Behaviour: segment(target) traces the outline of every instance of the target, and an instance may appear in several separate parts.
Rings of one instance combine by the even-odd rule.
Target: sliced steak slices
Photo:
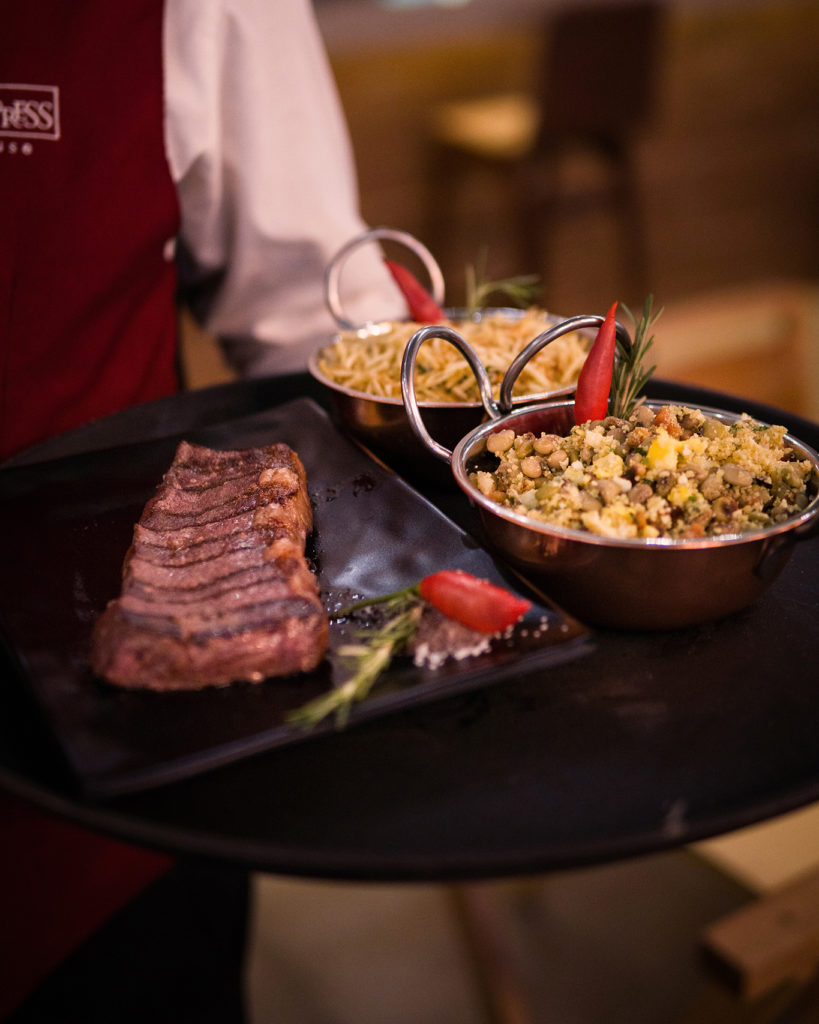
[[[304,469],[296,453],[285,444],[226,452],[182,442],[154,497],[146,504],[124,561],[121,596],[111,601],[97,622],[92,636],[91,665],[97,674],[122,687],[161,690],[195,689],[309,671],[321,661],[328,643],[328,621],[318,596],[318,585],[304,558],[304,546],[313,524]]]

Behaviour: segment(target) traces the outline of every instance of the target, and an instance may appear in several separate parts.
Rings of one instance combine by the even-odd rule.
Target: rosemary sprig
[[[496,281],[489,281],[486,277],[486,252],[482,251],[478,269],[472,264],[467,265],[465,272],[466,308],[468,315],[472,315],[485,306],[490,296],[494,294],[504,294],[513,305],[524,308],[532,304],[539,290],[539,278],[535,275],[519,275]]]
[[[388,667],[392,659],[415,636],[423,607],[417,587],[410,587],[382,598],[376,598],[359,602],[336,614],[335,618],[343,618],[361,608],[379,604],[384,605],[387,617],[383,624],[375,629],[360,630],[357,635],[367,642],[340,646],[338,652],[341,662],[352,673],[345,681],[336,687],[290,712],[287,716],[287,723],[311,728],[330,715],[335,715],[337,727],[341,728],[345,725],[352,706],[368,696],[381,673]]]
[[[655,313],[653,311],[653,296],[649,295],[644,304],[642,315],[639,322],[627,307],[623,305],[625,311],[635,325],[633,342],[629,353],[620,352],[619,358],[615,360],[609,402],[609,414],[623,418],[628,417],[638,403],[638,396],[656,369],[656,363],[647,369],[643,365],[654,339],[649,333],[662,312],[662,308]]]

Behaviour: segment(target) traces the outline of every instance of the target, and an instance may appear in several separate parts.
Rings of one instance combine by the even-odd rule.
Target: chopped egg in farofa
[[[496,469],[472,471],[469,479],[484,496],[536,521],[617,538],[696,538],[748,532],[781,522],[808,506],[811,464],[784,442],[785,427],[763,425],[746,415],[728,424],[697,409],[667,404],[654,410],[642,404],[626,419],[612,417],[575,426],[568,435],[516,433],[504,428],[488,436],[485,447],[499,459]]]

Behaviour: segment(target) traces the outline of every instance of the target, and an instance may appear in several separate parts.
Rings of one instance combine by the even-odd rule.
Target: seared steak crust
[[[95,672],[118,686],[159,690],[195,689],[242,680],[253,681],[310,670],[319,663],[327,647],[328,623],[318,595],[318,585],[305,560],[303,547],[313,524],[304,469],[296,453],[283,444],[237,451],[218,451],[182,441],[154,497],[145,506],[124,561],[121,593],[107,607],[93,628],[91,664]]]

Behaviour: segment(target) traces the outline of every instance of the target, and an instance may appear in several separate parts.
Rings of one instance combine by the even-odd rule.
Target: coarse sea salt
[[[435,649],[427,642],[422,642],[416,645],[413,655],[413,662],[416,667],[437,669],[449,659],[458,661],[477,656],[486,652],[491,648],[492,635],[481,635],[473,643],[461,645],[451,649]]]
[[[539,639],[550,627],[549,616],[543,616],[535,623],[525,626],[518,623],[493,634],[483,634],[470,630],[451,620],[445,619],[437,613],[427,612],[424,628],[419,634],[412,647],[413,662],[415,667],[436,670],[448,661],[461,661],[484,654],[491,650],[493,642],[515,643],[515,639]]]

